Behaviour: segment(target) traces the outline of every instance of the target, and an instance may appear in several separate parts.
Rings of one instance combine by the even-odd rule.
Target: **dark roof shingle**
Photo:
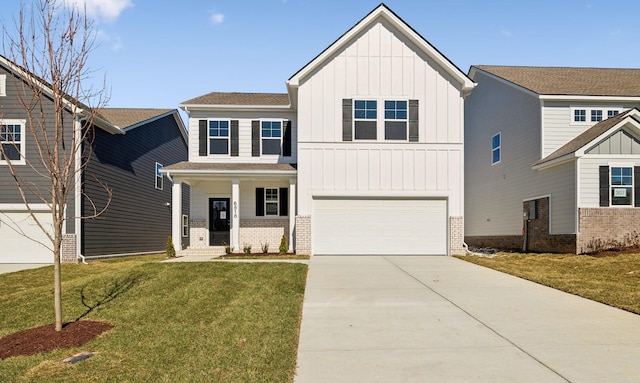
[[[499,66],[479,65],[474,67],[499,77],[541,95],[605,96],[635,97],[640,96],[640,69],[600,68],[554,67]]]
[[[185,105],[231,105],[254,106],[288,106],[290,103],[288,94],[284,93],[244,93],[232,92],[228,93],[224,92],[212,92],[181,103]]]
[[[140,108],[104,108],[99,111],[101,117],[110,123],[120,128],[126,128],[172,111],[175,109],[162,109]]]

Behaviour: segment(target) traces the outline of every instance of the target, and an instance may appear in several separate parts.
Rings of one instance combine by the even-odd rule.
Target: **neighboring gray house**
[[[478,85],[465,104],[465,166],[465,239],[468,245],[556,252],[586,253],[606,248],[637,244],[640,233],[640,113],[636,108],[640,107],[640,69],[559,68],[545,67],[472,66],[469,75]]]
[[[260,252],[261,244],[268,243],[271,250],[277,251],[282,234],[289,238],[289,250],[305,254],[394,254],[445,255],[463,253],[463,146],[464,100],[475,84],[449,60],[382,3],[286,81],[287,93],[277,94],[240,93],[210,93],[184,102],[179,106],[189,114],[189,161],[166,167],[163,171],[174,180],[174,206],[179,205],[182,184],[191,186],[191,248],[215,251],[224,241],[240,251],[249,244],[253,252]],[[173,212],[173,233],[179,233],[183,225],[180,212]]]
[[[187,158],[187,134],[177,109],[118,109],[108,108],[100,111],[100,116],[95,119],[95,135],[84,144],[93,147],[89,163],[77,163],[76,168],[88,165],[79,175],[71,198],[67,201],[62,254],[63,262],[74,262],[83,256],[88,258],[164,251],[167,238],[171,233],[170,220],[171,186],[165,185],[165,177],[160,173],[161,165],[169,165]],[[52,252],[45,247],[51,243],[27,212],[4,159],[0,160],[0,263],[53,263]],[[17,97],[24,76],[31,76],[0,55],[0,143],[19,171],[38,186],[50,188],[50,182],[27,166],[27,161],[38,163],[39,156],[28,127],[28,116]],[[34,197],[29,199],[34,212],[45,227],[52,224],[51,212],[46,204]],[[84,215],[91,215],[93,203],[99,211],[106,201],[106,193],[98,181],[106,184],[114,193],[107,213],[97,218],[88,220],[79,219]],[[83,126],[82,120],[73,121],[70,114],[65,121],[68,137]],[[86,109],[79,112],[79,119],[88,116],[93,111]],[[184,213],[188,214],[188,194],[184,194]],[[188,231],[184,231],[183,243],[189,242]],[[45,104],[44,109],[52,108],[52,104]]]

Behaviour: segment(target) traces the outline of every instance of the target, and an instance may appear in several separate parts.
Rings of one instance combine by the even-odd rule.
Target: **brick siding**
[[[63,234],[62,242],[61,247],[61,263],[76,263],[78,262],[76,242],[77,238],[75,234]]]
[[[241,219],[239,230],[239,251],[242,251],[246,245],[251,245],[251,253],[260,253],[262,250],[262,244],[268,244],[269,252],[279,252],[279,248],[283,234],[289,240],[288,236],[289,230],[289,219]]]
[[[579,211],[580,232],[577,240],[577,250],[581,253],[587,253],[600,250],[638,245],[640,244],[640,209],[634,208],[581,208]]]
[[[459,216],[450,216],[450,255],[461,255],[465,254],[465,250],[463,246],[464,236],[464,221],[463,217]]]
[[[295,250],[297,254],[311,254],[311,216],[296,216],[295,235]]]
[[[189,232],[190,242],[189,249],[202,249],[208,247],[208,240],[209,232],[206,226],[206,220],[202,219],[190,219],[190,225]]]

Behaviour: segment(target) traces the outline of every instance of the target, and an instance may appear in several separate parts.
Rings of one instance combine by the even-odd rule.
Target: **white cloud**
[[[112,36],[107,33],[103,30],[98,30],[96,36],[99,43],[108,46],[111,51],[116,52],[120,51],[124,46],[123,42],[119,36]]]
[[[115,21],[125,9],[133,6],[132,0],[62,0],[62,2],[70,6],[72,6],[82,11],[86,10],[87,15],[92,18],[99,20],[109,21]]]
[[[511,31],[506,29],[501,29],[500,31],[500,35],[507,38],[510,38],[512,35]]]
[[[210,21],[215,25],[222,24],[224,21],[224,14],[220,13],[212,13],[210,17]]]

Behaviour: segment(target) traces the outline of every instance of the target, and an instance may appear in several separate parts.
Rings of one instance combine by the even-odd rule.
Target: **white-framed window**
[[[182,237],[188,237],[189,233],[189,216],[187,215],[182,215]]]
[[[229,126],[230,124],[228,120],[210,120],[208,123],[208,143],[209,147],[208,154],[229,154]]]
[[[621,107],[571,107],[571,125],[591,125],[599,122],[606,118],[610,118],[622,112],[625,109]]]
[[[385,140],[397,140],[406,141],[408,136],[407,132],[408,118],[408,100],[384,100],[385,112],[384,111],[385,124]]]
[[[155,188],[159,190],[163,190],[163,180],[164,178],[162,173],[161,172],[163,165],[157,162],[155,164]]]
[[[275,216],[279,215],[279,198],[278,188],[265,188],[265,215],[269,216],[270,215]]]
[[[280,120],[261,121],[262,155],[281,155],[282,139],[282,121]]]
[[[610,206],[633,206],[634,203],[633,198],[633,187],[634,183],[633,176],[633,166],[610,166],[610,191],[611,193]]]
[[[501,162],[501,133],[498,133],[491,137],[491,151],[492,165]]]
[[[353,103],[353,113],[354,129],[353,136],[355,140],[377,140],[377,100],[368,100],[356,99]]]
[[[2,147],[2,151],[0,151],[0,160],[9,160],[15,165],[25,164],[25,130],[26,120],[19,120],[7,119],[5,120],[0,120],[0,144]],[[0,161],[0,164],[6,164],[6,161]]]

